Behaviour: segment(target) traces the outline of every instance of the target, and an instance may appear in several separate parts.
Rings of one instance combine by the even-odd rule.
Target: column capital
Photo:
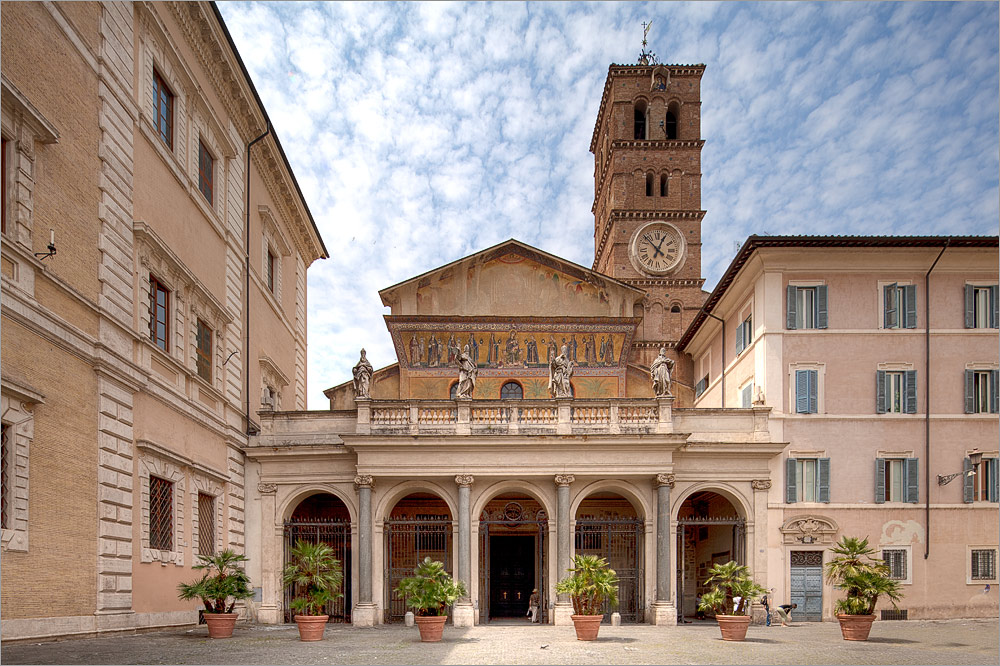
[[[258,491],[262,494],[272,494],[276,493],[277,488],[277,484],[273,483],[258,483]]]
[[[455,482],[458,486],[463,487],[467,487],[471,486],[474,482],[474,476],[470,474],[460,474],[455,476]]]
[[[575,476],[571,474],[557,474],[554,478],[555,485],[563,488],[563,486],[567,487],[575,481]]]
[[[355,476],[354,480],[355,488],[358,489],[366,487],[370,489],[374,487],[375,481],[373,476],[368,474],[360,474]]]
[[[757,480],[751,480],[751,486],[753,490],[763,491],[768,490],[772,487],[772,483],[770,479],[761,479]]]
[[[660,473],[655,475],[654,479],[654,483],[657,487],[662,486],[668,486],[671,488],[673,488],[675,484],[675,475],[671,473]]]

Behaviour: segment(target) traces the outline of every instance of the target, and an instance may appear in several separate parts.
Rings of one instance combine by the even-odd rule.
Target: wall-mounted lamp
[[[54,230],[50,228],[50,241],[47,247],[48,252],[37,252],[33,254],[39,259],[43,260],[56,254],[57,250],[54,241]]]
[[[978,467],[981,462],[982,456],[978,449],[973,449],[969,456],[968,455],[972,467],[970,470],[966,470],[947,475],[938,475],[938,482],[939,486],[947,485],[951,481],[957,477],[965,475],[972,476],[976,474]]]

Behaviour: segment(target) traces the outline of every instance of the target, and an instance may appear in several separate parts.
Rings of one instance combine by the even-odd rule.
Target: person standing
[[[538,614],[540,600],[537,588],[534,588],[529,598],[529,613],[532,623],[539,623]]]

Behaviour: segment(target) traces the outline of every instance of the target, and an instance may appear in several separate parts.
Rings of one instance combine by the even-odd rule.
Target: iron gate
[[[328,603],[324,612],[330,616],[329,622],[350,623],[350,611],[352,607],[351,590],[351,543],[350,539],[351,525],[348,521],[313,519],[308,521],[285,521],[283,531],[284,535],[283,562],[287,565],[290,560],[290,550],[297,541],[302,540],[312,543],[327,543],[334,551],[334,556],[341,562],[343,573],[343,596]],[[287,587],[284,591],[283,613],[285,623],[293,621],[291,608],[292,590]]]
[[[577,519],[575,531],[575,554],[594,555],[605,558],[618,575],[619,583],[619,612],[623,622],[640,622],[644,619],[643,584],[645,575],[643,549],[644,522],[640,519]],[[610,622],[612,608],[606,600],[602,609],[606,620]]]
[[[385,548],[385,622],[402,622],[407,611],[406,601],[394,592],[401,579],[413,575],[415,566],[426,557],[443,562],[447,571],[453,575],[452,558],[452,520],[446,516],[419,516],[415,519],[391,519],[384,522]]]
[[[548,531],[547,515],[544,509],[526,509],[519,502],[509,501],[502,507],[492,511],[484,510],[481,515],[480,525],[479,574],[479,601],[480,623],[485,624],[489,622],[490,615],[491,583],[491,570],[490,537],[508,535],[531,536],[535,538],[535,586],[539,591],[539,604],[538,619],[541,624],[548,623],[548,607],[545,564],[546,535]]]

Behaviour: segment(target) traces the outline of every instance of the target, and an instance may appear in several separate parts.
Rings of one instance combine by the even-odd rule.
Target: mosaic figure
[[[420,348],[415,333],[411,338],[409,345],[409,353],[411,366],[416,366],[419,364],[420,356]]]
[[[516,337],[515,331],[511,329],[506,345],[506,359],[507,365],[512,366],[516,365],[520,361],[521,351],[520,344]]]
[[[538,352],[537,343],[534,338],[528,338],[526,342],[526,364],[538,364]]]

